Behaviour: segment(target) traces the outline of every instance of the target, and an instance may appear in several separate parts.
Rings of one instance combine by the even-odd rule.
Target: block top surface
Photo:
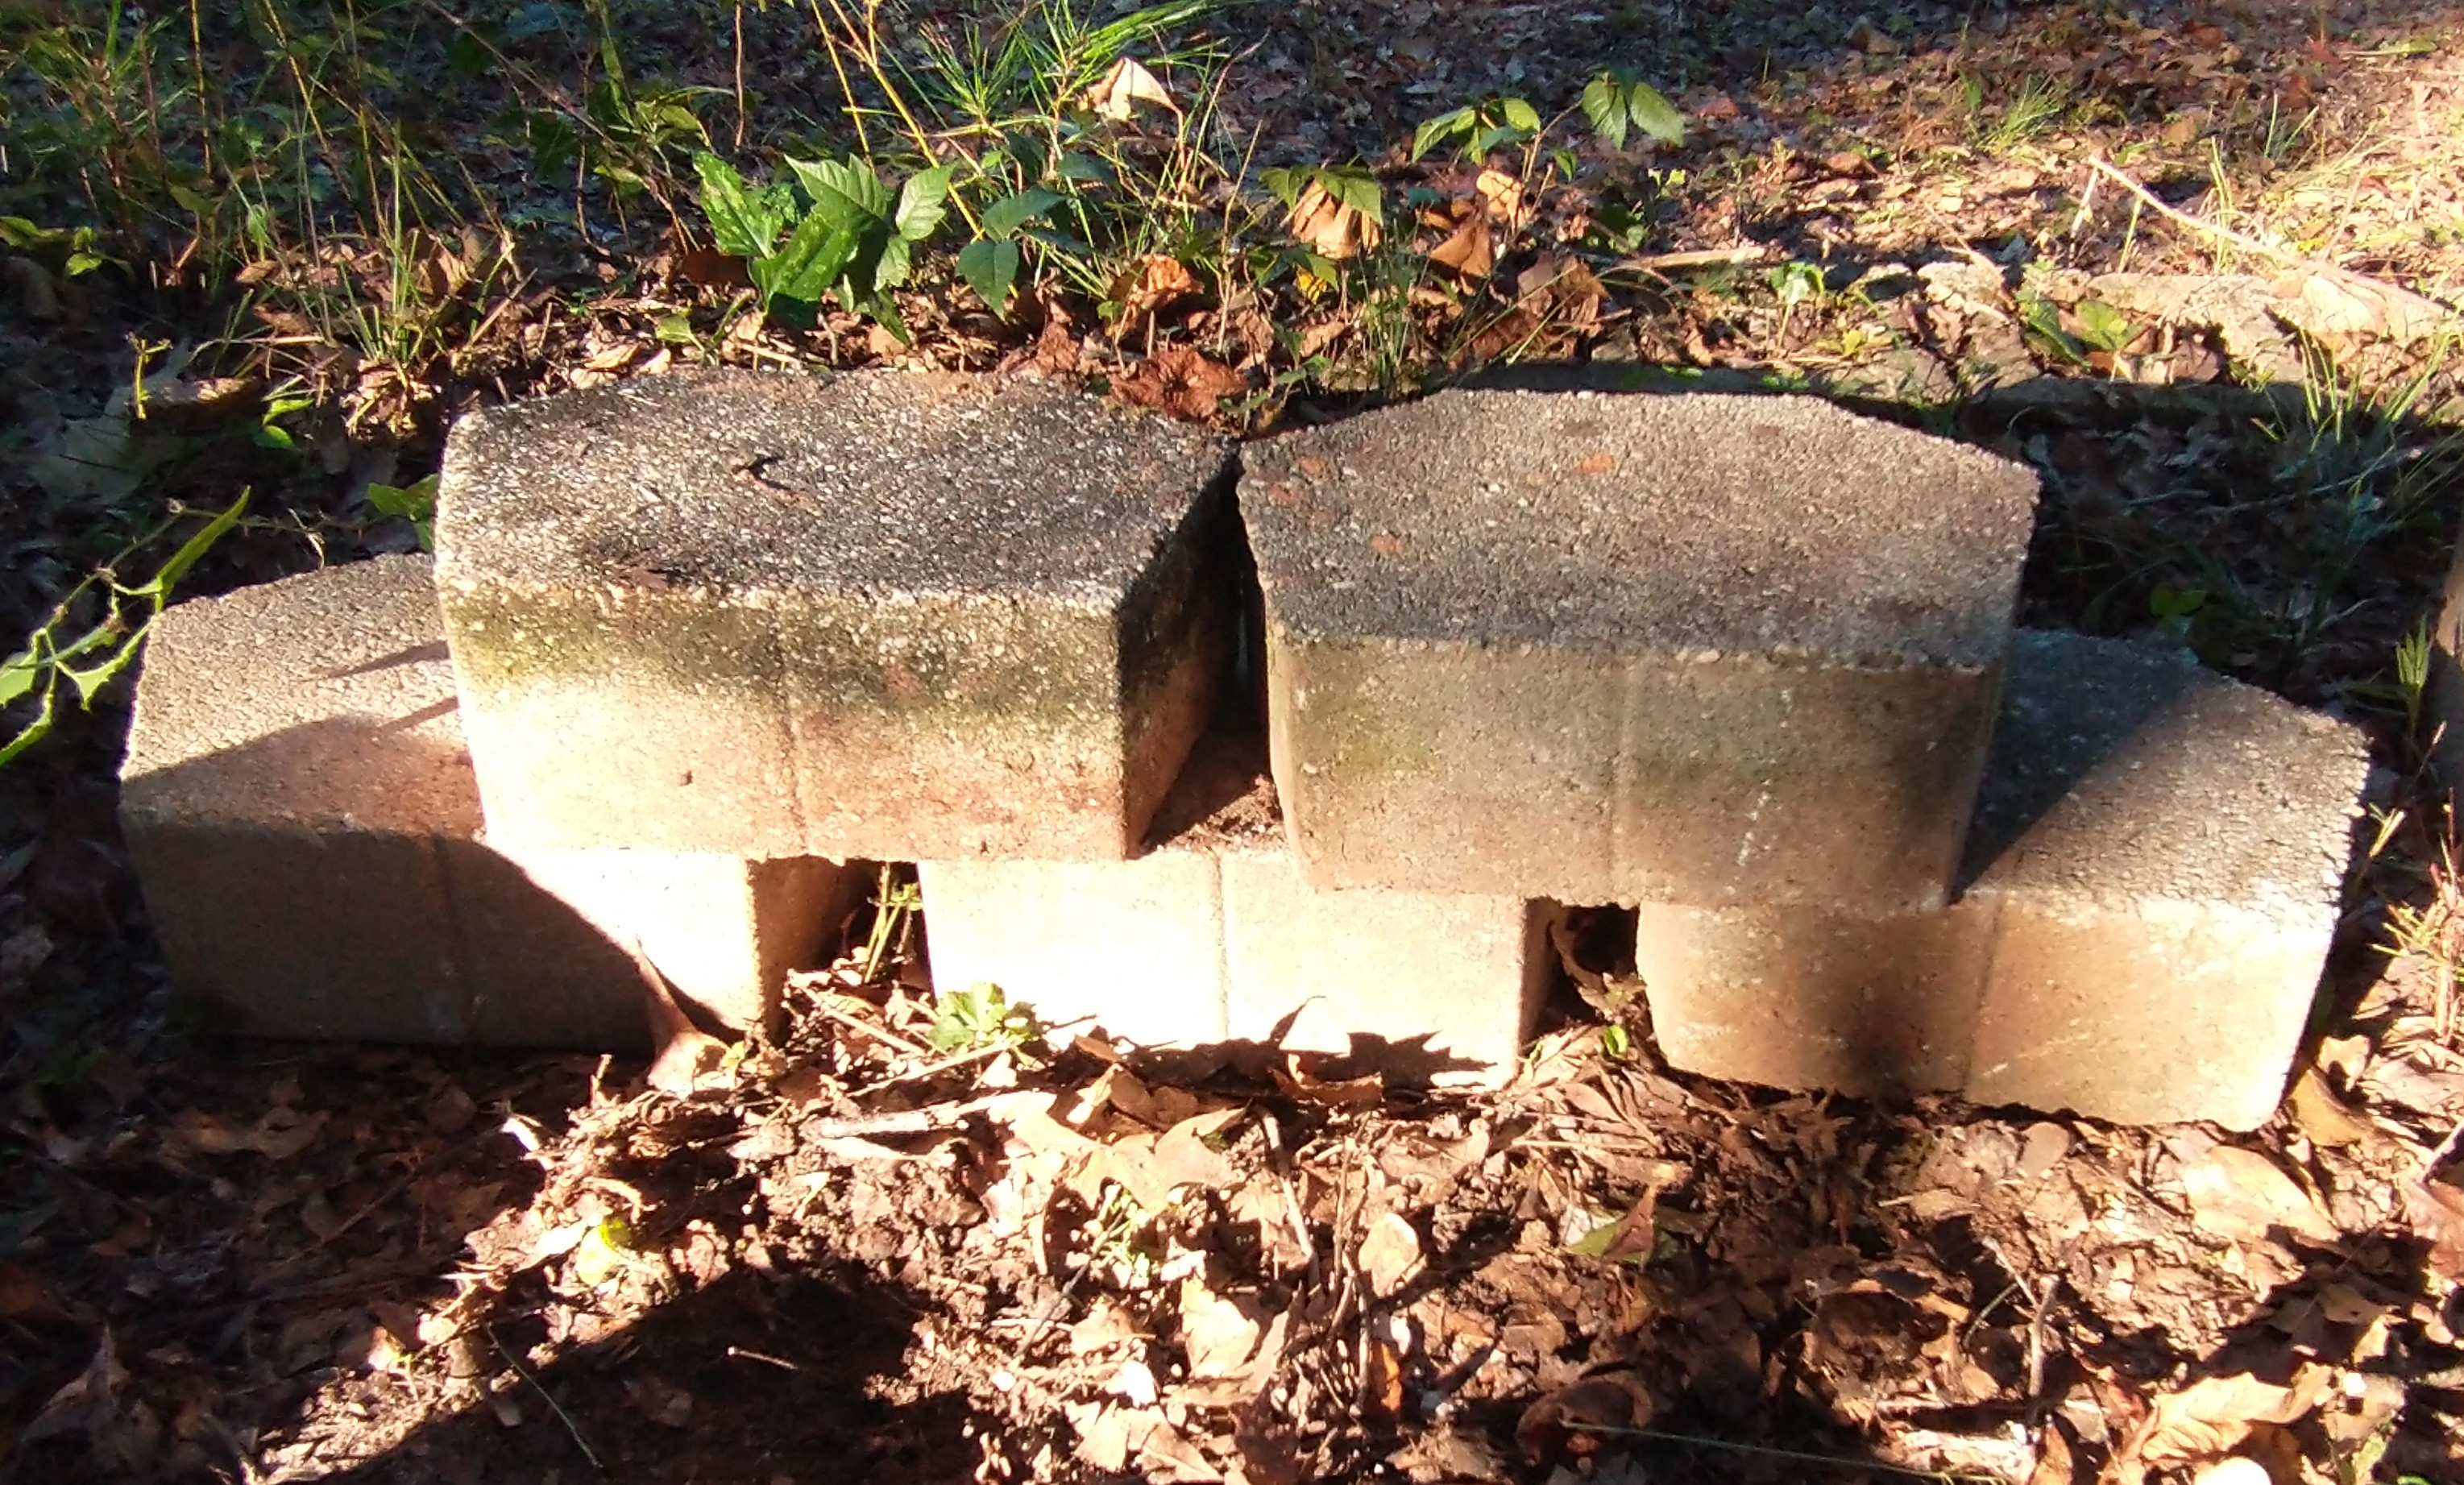
[[[2232,904],[2262,908],[2283,905],[2332,906],[2350,860],[2352,826],[2368,769],[2367,747],[2359,730],[2255,688],[2204,671],[2176,653],[2068,635],[2024,635],[2014,650],[2002,723],[2013,751],[1996,757],[1980,806],[2023,830],[1992,861],[1983,882],[2115,905],[2167,901]]]
[[[1274,623],[1303,636],[1609,645],[1982,666],[1997,659],[2007,632],[2037,490],[2034,473],[1994,456],[1800,397],[1454,391],[1249,447],[1241,498]]]
[[[475,835],[480,821],[428,557],[379,557],[173,605],[155,621],[146,643],[122,775],[123,807],[158,818],[253,823],[338,820],[363,827]]]
[[[654,377],[483,410],[459,422],[448,442],[437,530],[440,582],[536,590],[581,584],[704,589],[731,597],[1024,595],[1073,603],[1107,604],[1136,578],[1224,468],[1230,444],[1204,431],[1118,407],[1057,382],[890,372],[816,376],[725,370]]]

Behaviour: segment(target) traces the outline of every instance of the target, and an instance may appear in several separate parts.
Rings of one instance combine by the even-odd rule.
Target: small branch
[[[2442,313],[2453,313],[2433,299],[2335,264],[2308,256],[2199,218],[2167,204],[2137,181],[2101,157],[2092,157],[2086,162],[2091,170],[2115,182],[2145,207],[2177,225],[2290,267],[2301,269],[2350,284],[2383,296],[2407,295]]]
[[[1748,264],[1762,261],[1770,255],[1771,249],[1761,244],[1749,244],[1736,248],[1683,251],[1627,257],[1613,265],[1611,271],[1633,271],[1657,273],[1666,271]]]
[[[571,1416],[535,1376],[524,1367],[495,1334],[492,1326],[487,1328],[489,1339],[516,1375],[534,1388],[546,1401],[595,1471],[605,1474],[605,1466],[593,1450]]]

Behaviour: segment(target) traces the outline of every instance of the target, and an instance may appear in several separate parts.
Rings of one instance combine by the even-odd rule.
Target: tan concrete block
[[[1142,1046],[1180,1048],[1280,1040],[1287,1049],[1344,1052],[1404,1081],[1497,1082],[1510,1075],[1548,981],[1547,907],[1524,900],[1371,890],[1317,891],[1303,884],[1285,840],[1264,767],[1263,739],[1216,737],[1205,741],[1156,817],[1161,841],[1144,856],[1123,863],[965,862],[921,865],[931,965],[936,986],[993,983],[1052,1023],[1089,1015],[1106,1030]]]
[[[1314,884],[1724,906],[1799,902],[1874,911],[1940,905],[1953,879],[1987,747],[2037,482],[2029,470],[1963,446],[1855,416],[1813,398],[1449,392],[1248,447],[1241,491],[1265,602],[1275,770],[1304,871]]]
[[[439,586],[491,826],[506,843],[898,860],[1120,860],[1130,854],[1212,710],[1231,645],[1232,532],[1225,441],[1051,383],[879,372],[834,378],[716,372],[649,379],[473,413],[448,440],[437,525]]]
[[[1415,1084],[1498,1083],[1512,1074],[1546,994],[1553,962],[1547,932],[1555,906],[1515,898],[1403,892],[1386,889],[1313,889],[1307,885],[1288,849],[1278,841],[1267,846],[1221,850],[1228,1030],[1232,1038],[1347,1055]]]
[[[2200,674],[2093,765],[1986,870],[1969,895],[1996,912],[1995,950],[1969,1071],[1968,1096],[1982,1103],[2014,1103],[2134,1123],[2207,1120],[2240,1129],[2262,1124],[2277,1107],[2332,943],[2368,764],[2359,731],[2240,683]],[[2049,699],[2048,714],[2075,716],[2096,706],[2096,676],[2083,666],[2067,676],[2072,695]]]
[[[2187,652],[2040,631],[2016,636],[1993,750],[1966,854],[1972,884],[1948,910],[1885,913],[1644,906],[1636,952],[1661,1047],[1672,1065],[1714,1077],[1863,1093],[1957,1089],[1978,1103],[2016,1103],[2133,1123],[2206,1120],[2250,1128],[2274,1111],[2331,940],[2366,754],[2352,729],[2200,669]]]
[[[1707,909],[1645,904],[1638,915],[1636,959],[1652,1011],[1656,1040],[1670,1065],[1701,1074],[1781,1086],[1831,1089],[1862,1096],[1957,1089],[1965,1079],[1989,954],[1991,915],[1969,906],[1867,916],[1804,907]]]
[[[635,937],[715,1021],[745,1025],[771,1005],[789,961],[811,953],[854,884],[832,863],[611,851],[507,859],[486,843],[426,558],[400,557],[353,564],[173,607],[150,633],[121,786],[123,830],[175,984],[229,1011],[234,1028],[270,1035],[623,1048],[644,1039],[637,976],[624,945]]]
[[[1145,1047],[1188,1047],[1219,1042],[1226,1036],[1219,874],[1208,853],[1166,849],[1125,863],[961,862],[919,863],[929,963],[935,986],[958,990],[992,983],[1051,1023],[1089,1017],[1104,1030]]]

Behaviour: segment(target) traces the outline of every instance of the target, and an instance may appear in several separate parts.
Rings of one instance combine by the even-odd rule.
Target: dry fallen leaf
[[[1451,235],[1429,253],[1429,262],[1469,278],[1486,278],[1494,268],[1494,246],[1491,229],[1487,216],[1468,203],[1456,203],[1454,214],[1458,223]]]
[[[1241,1379],[1249,1375],[1268,1321],[1255,1297],[1216,1295],[1198,1275],[1183,1279],[1179,1293],[1180,1336],[1186,1352],[1189,1376],[1199,1380]]]
[[[1289,229],[1295,239],[1330,260],[1341,261],[1375,248],[1383,236],[1376,222],[1351,206],[1339,201],[1313,181],[1297,196],[1290,212]]]
[[[2261,1424],[2290,1424],[2306,1415],[2336,1392],[2332,1368],[2313,1363],[2301,1365],[2285,1384],[2269,1383],[2249,1372],[2206,1378],[2157,1399],[2148,1417],[2115,1454],[2110,1473],[2120,1485],[2141,1485],[2149,1470],[2193,1466],[2217,1460],[2235,1450]]]
[[[1390,1299],[1423,1269],[1423,1259],[1418,1234],[1410,1222],[1399,1214],[1388,1212],[1371,1223],[1358,1247],[1358,1262],[1374,1296],[1380,1299]]]
[[[2237,1242],[2261,1238],[2278,1228],[2314,1242],[2332,1242],[2339,1234],[2333,1222],[2311,1196],[2264,1155],[2235,1147],[2219,1145],[2182,1167],[2181,1178],[2192,1208],[2194,1224],[2200,1231]]]
[[[2288,1101],[2291,1113],[2306,1137],[2315,1145],[2327,1148],[2362,1144],[2377,1132],[2373,1124],[2337,1096],[2317,1067],[2304,1071],[2294,1086]]]
[[[1535,1463],[1559,1454],[1588,1455],[1602,1446],[1601,1429],[1635,1429],[1648,1426],[1654,1414],[1654,1405],[1643,1384],[1631,1373],[1617,1372],[1587,1378],[1538,1400],[1527,1409],[1516,1426],[1516,1437],[1528,1459]]]
[[[1155,351],[1128,375],[1112,380],[1112,389],[1124,402],[1155,409],[1185,421],[1201,422],[1217,416],[1222,400],[1245,392],[1247,383],[1239,372],[1184,345],[1170,345]]]
[[[1125,55],[1117,58],[1109,71],[1082,96],[1084,105],[1105,118],[1118,122],[1131,119],[1135,104],[1146,101],[1177,114],[1180,111],[1158,77],[1135,59]]]
[[[1118,330],[1123,336],[1137,323],[1182,299],[1202,295],[1204,288],[1188,267],[1177,258],[1167,254],[1148,254],[1118,275],[1110,287],[1108,297],[1120,308]]]

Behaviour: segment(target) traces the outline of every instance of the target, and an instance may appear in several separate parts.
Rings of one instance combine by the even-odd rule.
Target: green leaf
[[[1410,159],[1417,162],[1438,144],[1452,135],[1468,133],[1477,126],[1477,115],[1471,107],[1464,107],[1423,122],[1416,131]]]
[[[889,187],[862,162],[804,161],[788,158],[786,163],[813,203],[815,211],[831,227],[855,231],[874,223],[888,221],[894,202]]]
[[[1629,121],[1626,105],[1627,92],[1612,73],[1603,72],[1586,86],[1581,96],[1581,106],[1598,137],[1613,150],[1622,150],[1628,133]]]
[[[1317,171],[1318,184],[1337,202],[1357,211],[1382,228],[1384,224],[1381,187],[1374,173],[1364,167],[1323,167]]]
[[[1021,268],[1022,251],[1014,241],[984,239],[973,242],[959,252],[957,266],[961,278],[997,316],[1005,317],[1005,305]],[[986,227],[990,230],[992,220],[989,210],[986,215]]]
[[[417,522],[433,519],[440,478],[436,473],[431,473],[406,488],[373,482],[368,487],[367,494],[370,504],[382,513]]]
[[[450,71],[462,77],[473,78],[483,76],[494,64],[494,58],[488,47],[472,32],[458,29],[445,46],[445,58]]]
[[[36,715],[0,749],[0,766],[5,766],[45,737],[52,728],[55,718],[55,703],[53,689],[46,688]]]
[[[982,215],[983,231],[991,238],[1013,237],[1025,223],[1039,219],[1063,203],[1066,198],[1055,192],[1040,188],[1032,188],[997,200],[986,207]]]
[[[2075,313],[2081,326],[2082,338],[2091,346],[2112,353],[2121,353],[2136,336],[2136,329],[2120,311],[2100,301],[2084,300],[2076,306]]]
[[[1633,123],[1656,141],[1672,146],[1682,144],[1686,137],[1683,118],[1664,96],[1646,83],[1636,81],[1631,84],[1626,98],[1626,113]]]
[[[244,489],[233,503],[192,535],[164,564],[150,580],[130,591],[130,596],[147,598],[159,605],[167,601],[174,586],[191,566],[205,556],[219,539],[236,525],[248,506],[252,491]]]
[[[44,667],[30,647],[0,664],[0,707],[5,707],[32,691]]]
[[[535,169],[544,176],[560,179],[572,170],[580,157],[580,142],[578,134],[569,122],[556,114],[541,110],[529,115],[527,130]]]
[[[1260,180],[1268,191],[1288,210],[1296,205],[1298,198],[1309,183],[1310,174],[1308,170],[1294,167],[1270,167],[1261,172]],[[991,219],[988,212],[987,226]]]
[[[834,226],[818,209],[804,219],[776,254],[747,265],[749,276],[767,300],[781,298],[814,305],[840,280],[856,250],[856,232],[850,229]]]
[[[1065,180],[1094,185],[1109,185],[1115,183],[1116,177],[1112,169],[1101,160],[1082,153],[1068,152],[1061,155],[1057,167],[1059,175]]]
[[[77,277],[103,266],[108,260],[99,254],[89,251],[76,251],[69,256],[64,266],[65,275],[72,278]]]
[[[749,260],[767,256],[785,224],[775,196],[751,189],[732,164],[710,152],[697,152],[693,161],[701,184],[701,204],[719,251]]]
[[[892,234],[882,241],[876,253],[871,255],[870,287],[875,295],[885,295],[888,290],[904,285],[909,281],[912,264],[911,243],[906,237]]]
[[[1501,100],[1500,106],[1503,119],[1507,125],[1526,134],[1535,134],[1541,129],[1542,121],[1535,108],[1529,101],[1519,98],[1507,98]]]
[[[903,345],[913,345],[912,335],[895,306],[886,294],[866,305],[866,311],[896,338]]]
[[[945,164],[912,175],[901,187],[892,220],[897,234],[908,242],[919,242],[927,238],[945,217],[954,165]]]

